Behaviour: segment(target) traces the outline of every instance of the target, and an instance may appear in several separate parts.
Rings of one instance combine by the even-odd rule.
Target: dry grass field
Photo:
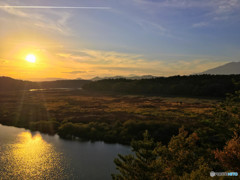
[[[202,99],[192,98],[170,97],[146,96],[119,95],[93,94],[78,90],[58,90],[23,91],[1,92],[0,97],[0,111],[1,123],[11,125],[23,127],[50,133],[54,133],[58,132],[59,128],[64,125],[70,123],[74,124],[89,125],[89,123],[101,124],[101,126],[109,126],[109,129],[114,128],[118,128],[123,125],[125,130],[126,127],[133,126],[131,132],[127,131],[126,133],[131,135],[125,139],[131,139],[131,137],[142,133],[144,127],[150,130],[153,129],[161,135],[161,128],[169,127],[174,124],[174,128],[169,130],[169,135],[183,125],[187,127],[195,126],[198,122],[200,120],[211,115],[211,113],[214,107],[220,100],[212,99]],[[54,128],[45,127],[48,122],[54,122]],[[92,139],[101,139],[100,137],[98,138],[89,138]],[[107,129],[98,131],[107,131]],[[95,124],[93,128],[96,129]]]

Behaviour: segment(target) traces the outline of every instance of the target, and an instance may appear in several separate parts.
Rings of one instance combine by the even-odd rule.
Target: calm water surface
[[[112,162],[118,153],[123,154],[127,154],[131,153],[130,147],[117,144],[106,144],[102,142],[98,142],[92,143],[88,142],[68,141],[59,138],[57,135],[51,136],[39,133],[33,133],[24,129],[0,125],[0,179],[111,179],[111,174],[116,172],[114,163]]]

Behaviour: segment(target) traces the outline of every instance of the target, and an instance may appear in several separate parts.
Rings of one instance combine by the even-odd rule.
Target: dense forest
[[[240,80],[240,75],[192,75],[188,76],[178,76],[164,77],[160,77],[149,79],[136,80],[122,79],[107,79],[88,83],[83,86],[84,89],[91,91],[105,92],[109,92],[131,94],[159,95],[182,96],[191,96],[214,97],[225,97],[226,93],[233,93],[237,88],[234,82],[236,81],[239,82]]]

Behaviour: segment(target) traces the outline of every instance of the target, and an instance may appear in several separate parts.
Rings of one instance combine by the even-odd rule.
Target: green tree
[[[115,159],[114,161],[121,174],[112,175],[113,179],[135,179],[139,180],[158,179],[184,179],[193,178],[199,176],[203,179],[209,178],[209,174],[210,170],[209,164],[203,156],[202,149],[198,147],[197,143],[199,138],[196,133],[188,134],[189,133],[183,129],[185,128],[180,128],[178,136],[173,136],[169,142],[168,146],[165,146],[160,143],[154,143],[153,139],[150,138],[147,132],[144,133],[144,139],[141,141],[133,141],[132,144],[133,151],[136,155],[129,155],[125,156],[119,155],[119,158]]]
[[[136,155],[129,155],[123,156],[119,154],[119,157],[114,160],[114,162],[116,165],[121,174],[113,174],[112,177],[114,179],[153,179],[154,174],[156,167],[155,165],[156,155],[154,152],[154,148],[155,149],[157,144],[153,141],[153,139],[149,137],[148,131],[145,131],[144,136],[143,134],[144,138],[142,141],[133,141],[131,144],[133,153],[134,151]]]

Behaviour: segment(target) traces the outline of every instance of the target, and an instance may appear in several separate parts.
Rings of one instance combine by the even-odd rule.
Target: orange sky
[[[226,11],[217,8],[218,2],[214,5],[205,0],[186,6],[168,1],[160,3],[154,2],[150,3],[144,0],[140,1],[103,2],[95,1],[87,2],[70,0],[67,5],[73,7],[107,7],[102,9],[60,9],[50,9],[47,5],[61,7],[67,4],[54,0],[50,2],[46,0],[39,2],[23,0],[11,1],[0,2],[0,41],[0,76],[8,76],[19,79],[36,80],[46,80],[50,78],[61,78],[66,79],[102,77],[120,75],[124,76],[135,75],[153,75],[157,76],[186,75],[201,72],[228,62],[239,60],[239,42],[234,35],[238,32],[238,26],[232,23],[236,21],[229,12],[238,12],[239,3],[234,6],[225,2]],[[206,19],[198,19],[198,15],[193,13],[192,19],[189,19],[188,13],[196,12],[197,8],[202,16],[208,11],[214,13]],[[25,59],[28,54],[35,54],[37,63],[28,63]],[[20,5],[28,6],[30,1],[32,8],[16,8]],[[170,13],[180,13],[177,17]],[[228,21],[222,20],[228,15]],[[38,9],[39,5],[47,7]],[[5,7],[6,5],[15,7]]]

